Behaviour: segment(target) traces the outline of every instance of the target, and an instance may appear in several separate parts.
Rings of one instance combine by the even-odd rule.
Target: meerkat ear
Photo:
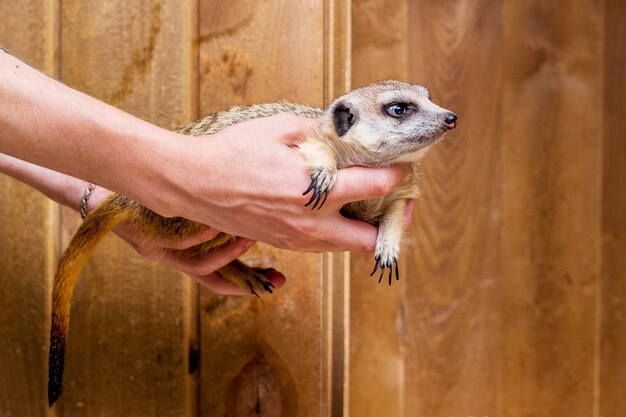
[[[343,136],[352,126],[356,121],[358,116],[355,110],[351,107],[350,103],[345,101],[341,101],[334,106],[333,113],[333,121],[336,131],[339,136]]]

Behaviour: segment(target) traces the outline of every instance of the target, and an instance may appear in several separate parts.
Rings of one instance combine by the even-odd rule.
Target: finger
[[[199,276],[204,276],[210,274],[229,263],[243,254],[251,247],[254,241],[242,238],[236,240],[212,251],[203,256],[191,256],[185,252],[174,250],[166,250],[159,254],[159,261],[173,268],[178,269],[190,275]]]
[[[281,272],[274,270],[270,270],[272,271],[264,272],[264,274],[272,283],[276,289],[280,288],[285,285],[286,281],[286,277]]]
[[[179,241],[175,241],[164,239],[151,239],[151,243],[160,247],[168,249],[183,250],[188,249],[192,247],[211,240],[217,236],[221,232],[207,226],[206,228],[184,239]]]
[[[330,218],[322,224],[324,228],[321,232],[326,238],[328,242],[343,251],[356,251],[366,253],[371,253],[374,251],[378,229],[374,226],[364,221],[345,218],[338,213],[337,216]]]
[[[403,163],[384,168],[369,168],[357,166],[343,169],[338,171],[336,182],[329,196],[327,204],[330,205],[340,206],[349,202],[364,200],[384,196],[393,190],[411,171],[411,165]]]
[[[210,274],[203,276],[190,275],[196,282],[209,290],[214,293],[221,295],[248,295],[245,291],[238,286],[227,280],[222,277],[218,272],[215,272]]]
[[[164,249],[181,250],[187,249],[215,238],[220,232],[207,226],[205,229],[195,233],[187,238],[178,241],[170,239],[155,237],[149,239],[143,234],[135,229],[124,224],[122,224],[114,229],[115,233],[136,249],[141,254],[153,258],[158,258],[158,254],[162,253]]]
[[[245,291],[235,284],[225,279],[217,272],[204,276],[191,276],[196,282],[214,293],[221,295],[250,295],[250,292]],[[265,274],[277,290],[285,284],[286,280],[283,274],[277,271],[272,271]]]
[[[308,250],[312,252],[334,252],[352,250],[367,253],[371,253],[374,251],[376,238],[378,231],[377,227],[371,225],[365,222],[357,220],[348,219],[340,215],[332,222],[334,229],[325,229],[323,233],[331,230],[333,234],[326,238],[326,241],[320,241],[320,244],[313,246]],[[414,206],[415,204],[414,199],[407,199],[404,216],[404,231],[408,230],[411,224]],[[341,234],[337,234],[337,230],[342,230]]]

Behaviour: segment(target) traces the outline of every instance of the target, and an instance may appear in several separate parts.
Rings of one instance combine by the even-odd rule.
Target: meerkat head
[[[413,85],[397,81],[382,81],[352,91],[334,101],[327,111],[327,128],[334,130],[340,142],[353,149],[354,153],[365,151],[373,158],[379,158],[388,162],[419,159],[427,147],[440,139],[444,133],[456,127],[457,115],[432,103],[427,89],[418,85]]]

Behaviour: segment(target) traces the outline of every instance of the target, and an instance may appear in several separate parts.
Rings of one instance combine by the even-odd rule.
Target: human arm
[[[373,250],[377,228],[363,222],[342,218],[338,209],[347,202],[384,195],[402,180],[411,169],[407,166],[380,169],[350,168],[339,171],[336,184],[324,207],[314,212],[304,206],[308,198],[301,195],[310,181],[305,163],[295,145],[314,130],[315,122],[290,115],[280,115],[238,124],[209,137],[190,138],[157,127],[55,81],[8,54],[0,52],[0,152],[98,184],[127,196],[163,215],[185,217],[231,234],[265,242],[281,248],[312,251]]]
[[[215,271],[246,252],[254,241],[242,238],[204,256],[191,256],[186,249],[214,238],[219,232],[210,228],[179,242],[161,241],[152,239],[148,240],[134,228],[122,224],[113,231],[144,257],[164,264],[185,273],[210,290],[219,294],[244,295],[243,290],[220,277]],[[80,201],[88,182],[5,155],[0,153],[0,172],[12,177],[38,190],[53,200],[77,211],[80,209]],[[100,204],[111,192],[101,187],[96,187],[87,201],[88,212]],[[276,271],[267,275],[277,289],[285,283],[285,277]]]

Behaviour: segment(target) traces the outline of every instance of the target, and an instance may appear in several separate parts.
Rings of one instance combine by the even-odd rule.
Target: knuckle
[[[381,174],[374,177],[372,181],[372,189],[375,194],[380,195],[385,195],[392,191],[394,185],[393,178],[389,174],[385,173],[381,173]]]
[[[309,121],[301,117],[288,113],[280,113],[279,115],[281,124],[282,122],[286,129],[286,133],[291,136],[299,136],[308,130],[310,126]]]
[[[365,253],[373,253],[375,249],[376,243],[374,242],[367,241],[361,243],[360,246],[361,251]]]
[[[200,276],[204,276],[208,275],[213,272],[214,272],[215,268],[212,267],[212,265],[208,265],[204,263],[198,263],[200,264],[193,265],[189,270],[190,273],[194,275]]]
[[[307,222],[303,222],[298,225],[298,230],[301,234],[309,236],[317,236],[319,233],[319,226],[317,222],[311,221],[305,221]]]

